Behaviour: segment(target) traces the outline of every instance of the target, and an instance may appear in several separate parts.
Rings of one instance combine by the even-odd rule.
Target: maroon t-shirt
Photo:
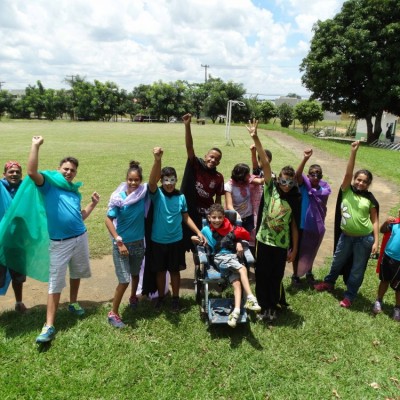
[[[221,196],[225,193],[224,186],[224,180],[223,175],[215,170],[211,170],[206,168],[201,164],[201,159],[200,161],[196,156],[193,161],[193,166],[195,177],[196,200],[197,206],[197,211],[204,215],[207,211],[210,206],[214,203],[214,196]]]

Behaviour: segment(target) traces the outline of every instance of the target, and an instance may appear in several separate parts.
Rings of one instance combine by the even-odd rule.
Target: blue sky
[[[307,90],[301,86],[301,77],[298,66],[309,50],[309,42],[312,37],[312,26],[316,21],[331,18],[342,8],[343,0],[142,0],[39,0],[31,1],[19,0],[0,0],[0,80],[4,89],[22,89],[40,80],[46,88],[66,88],[65,77],[73,75],[85,76],[87,80],[112,81],[129,91],[139,84],[149,84],[159,80],[170,82],[180,79],[195,82],[203,82],[205,70],[201,65],[209,65],[208,72],[211,76],[242,83],[249,93],[263,95],[284,95],[290,92],[308,96]]]

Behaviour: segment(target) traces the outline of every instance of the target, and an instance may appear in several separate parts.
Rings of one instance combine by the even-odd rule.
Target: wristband
[[[114,240],[115,244],[118,246],[122,246],[123,244],[123,240],[121,236],[117,236]]]

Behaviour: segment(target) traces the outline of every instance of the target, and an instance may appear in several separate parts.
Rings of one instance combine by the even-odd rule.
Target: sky
[[[69,87],[65,80],[78,75],[90,82],[95,80],[115,82],[120,88],[129,91],[141,84],[151,84],[156,81],[171,82],[185,80],[191,83],[200,83],[210,76],[237,83],[242,83],[248,94],[264,98],[295,93],[306,98],[310,94],[301,84],[299,65],[308,52],[314,23],[334,17],[340,10],[344,1],[338,0],[123,0],[0,0],[0,80],[2,90],[24,89],[40,80],[45,88],[61,89]]]

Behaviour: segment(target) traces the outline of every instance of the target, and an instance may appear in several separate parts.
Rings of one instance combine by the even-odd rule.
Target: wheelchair
[[[234,305],[234,298],[228,298],[214,297],[210,296],[210,290],[211,286],[218,286],[220,293],[230,285],[228,271],[222,263],[218,268],[213,261],[213,256],[205,246],[197,245],[197,251],[199,262],[195,267],[194,287],[196,301],[200,307],[200,317],[208,326],[216,324],[227,324],[229,315],[233,311]],[[248,241],[242,241],[244,251],[243,258],[240,262],[248,269],[253,266],[255,261],[250,249]],[[237,221],[237,216],[236,211],[230,210],[225,210],[225,215],[233,225],[240,225],[242,221]],[[242,299],[241,310],[240,316],[237,323],[248,323],[248,314],[244,307],[245,299]],[[203,226],[209,224],[207,220],[203,219]]]

